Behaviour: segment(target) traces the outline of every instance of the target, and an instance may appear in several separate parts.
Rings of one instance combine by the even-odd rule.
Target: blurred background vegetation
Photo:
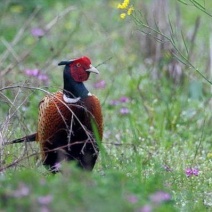
[[[0,2],[0,131],[0,210],[6,211],[144,211],[210,211],[212,204],[212,191],[211,176],[212,164],[211,127],[212,121],[211,114],[212,46],[211,27],[212,1],[179,0],[172,1],[162,0],[129,1],[134,8],[133,14],[122,19],[120,15],[123,11],[116,6],[122,1],[109,0],[105,1],[70,1],[32,0],[28,2],[21,0],[6,0]],[[105,128],[100,157],[93,173],[83,173],[71,165],[64,164],[62,173],[51,177],[40,163],[38,144],[4,146],[3,144],[13,139],[36,131],[38,104],[46,93],[56,91],[63,87],[62,69],[56,65],[62,60],[86,55],[90,57],[94,66],[98,66],[101,75],[91,78],[86,84],[90,91],[99,97],[102,104]]]

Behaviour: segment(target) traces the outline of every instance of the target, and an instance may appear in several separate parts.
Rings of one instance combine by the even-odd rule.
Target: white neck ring
[[[80,97],[74,98],[67,97],[64,93],[63,96],[63,100],[67,103],[77,103],[81,98]]]

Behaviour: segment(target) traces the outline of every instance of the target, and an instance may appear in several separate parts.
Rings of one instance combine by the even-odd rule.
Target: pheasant
[[[92,170],[97,159],[99,151],[97,142],[102,140],[103,130],[103,121],[100,102],[97,97],[89,92],[83,83],[84,81],[88,80],[90,73],[99,73],[95,67],[91,65],[91,61],[88,57],[84,56],[83,57],[67,61],[63,61],[58,64],[59,66],[64,65],[63,77],[64,81],[64,86],[63,91],[59,91],[55,93],[46,95],[40,103],[39,106],[39,110],[37,132],[31,135],[25,136],[25,137],[13,140],[11,143],[15,143],[36,141],[40,144],[41,156],[43,165],[53,173],[58,172],[58,165],[62,160],[72,161],[76,161],[78,166],[86,170]]]

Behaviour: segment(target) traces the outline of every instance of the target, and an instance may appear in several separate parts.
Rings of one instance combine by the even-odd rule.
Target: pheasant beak
[[[94,66],[90,65],[90,68],[85,71],[90,72],[92,72],[98,74],[99,74],[99,72]]]

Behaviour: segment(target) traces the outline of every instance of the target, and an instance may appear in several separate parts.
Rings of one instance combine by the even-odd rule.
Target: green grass
[[[9,146],[0,146],[0,211],[137,211],[144,211],[144,207],[149,208],[153,211],[210,211],[212,186],[211,181],[212,160],[211,131],[212,118],[211,113],[211,85],[207,82],[193,69],[182,65],[183,77],[178,84],[174,82],[175,78],[168,75],[168,65],[174,64],[167,48],[160,53],[161,59],[156,62],[155,56],[147,53],[148,46],[146,37],[137,31],[133,18],[129,16],[121,21],[119,17],[120,12],[115,7],[116,1],[94,1],[90,2],[74,1],[70,5],[69,1],[58,2],[46,1],[31,1],[27,4],[23,1],[6,1],[7,4],[0,3],[2,9],[0,27],[2,32],[0,50],[0,64],[1,70],[0,87],[17,86],[13,88],[0,90],[0,140],[5,142],[36,131],[38,104],[45,94],[45,90],[52,92],[62,88],[62,69],[56,65],[61,60],[86,55],[92,59],[93,65],[104,63],[97,68],[101,71],[99,76],[91,76],[86,85],[92,93],[98,96],[101,102],[104,116],[104,136],[98,161],[92,173],[85,173],[75,168],[74,164],[63,164],[62,174],[52,176],[42,167],[38,153],[39,149],[35,142],[28,145],[20,144]],[[194,48],[190,62],[197,68],[210,80],[208,68],[209,54],[208,44],[210,35],[206,24],[211,18],[191,5],[179,4],[182,14],[181,18],[183,35],[187,35],[194,29],[195,18],[199,15],[202,21],[193,44],[186,36],[186,43]],[[35,78],[26,76],[25,70],[36,68],[48,76],[49,82],[41,82]],[[32,36],[30,31],[34,27],[50,30],[40,39]],[[138,1],[134,1],[134,6],[141,11],[142,15],[146,14],[144,9],[152,7],[150,3],[142,4]],[[198,176],[187,177],[185,172],[188,168],[199,169]],[[175,41],[185,55],[185,46],[180,35]],[[176,8],[173,4],[169,6],[170,18],[174,21]],[[102,79],[106,82],[105,88],[97,89],[93,86]],[[34,10],[37,5],[41,5],[36,16],[32,16]],[[126,115],[119,112],[125,107]],[[121,97],[125,97],[126,102],[120,101]],[[11,45],[15,37],[17,42]],[[153,38],[152,45],[157,45]],[[64,12],[68,7],[70,12]],[[36,90],[31,87],[42,88]],[[26,22],[31,18],[30,23]]]

